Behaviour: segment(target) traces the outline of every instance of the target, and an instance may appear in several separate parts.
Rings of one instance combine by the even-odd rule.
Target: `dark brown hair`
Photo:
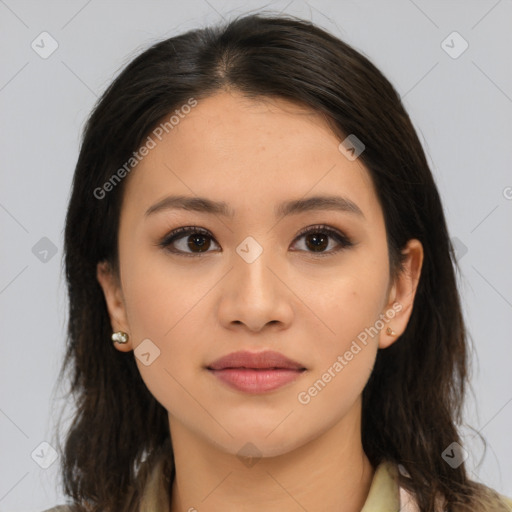
[[[492,490],[469,480],[464,464],[452,469],[440,455],[453,441],[462,444],[458,433],[467,378],[468,349],[455,275],[456,264],[440,199],[420,141],[394,87],[372,63],[353,48],[309,22],[289,16],[242,15],[221,25],[190,31],[155,44],[129,63],[102,95],[86,124],[73,182],[65,230],[65,267],[69,297],[68,343],[60,379],[69,371],[70,389],[76,408],[62,451],[62,472],[65,491],[79,510],[112,511],[136,510],[151,461],[164,456],[172,478],[173,460],[167,412],[155,399],[142,381],[132,353],[119,353],[110,342],[111,328],[103,293],[96,279],[97,262],[108,261],[116,269],[118,264],[117,239],[123,180],[100,198],[95,194],[132,155],[159,122],[193,97],[198,101],[223,90],[233,89],[251,98],[282,97],[321,113],[340,140],[353,133],[367,146],[359,158],[370,172],[384,214],[392,279],[401,271],[401,250],[412,237],[424,244],[424,262],[411,317],[405,332],[390,348],[379,350],[372,375],[363,392],[362,433],[363,448],[373,466],[387,460],[403,466],[412,478],[401,477],[401,484],[416,493],[421,512],[434,512],[435,499],[445,499],[447,510],[500,510],[499,505],[491,507]]]

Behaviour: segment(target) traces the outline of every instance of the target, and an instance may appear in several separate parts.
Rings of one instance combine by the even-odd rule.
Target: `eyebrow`
[[[278,205],[275,210],[276,217],[285,216],[316,210],[333,210],[351,213],[364,218],[362,210],[352,201],[346,197],[329,195],[323,195],[302,199],[286,201]],[[232,218],[235,213],[226,202],[218,201],[214,201],[207,198],[195,196],[172,195],[164,198],[149,208],[145,213],[146,217],[161,211],[171,209],[181,209],[216,215],[220,215]]]

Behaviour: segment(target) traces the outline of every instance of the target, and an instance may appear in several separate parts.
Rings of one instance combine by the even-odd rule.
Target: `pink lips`
[[[278,352],[270,351],[255,353],[240,351],[232,353],[217,360],[206,367],[210,372],[232,388],[249,393],[260,393],[276,389],[298,378],[305,369],[301,364],[287,358]]]

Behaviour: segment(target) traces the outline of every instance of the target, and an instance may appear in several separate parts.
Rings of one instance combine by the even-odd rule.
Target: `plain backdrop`
[[[449,1],[403,0],[238,2],[222,0],[154,1],[42,1],[0,0],[0,124],[0,223],[1,227],[0,306],[1,310],[0,405],[0,512],[35,512],[65,501],[60,486],[59,459],[45,469],[40,462],[50,462],[54,426],[62,407],[62,389],[54,387],[64,352],[67,306],[62,267],[62,236],[66,206],[83,124],[98,97],[125,64],[155,41],[251,11],[285,12],[309,19],[365,53],[383,72],[399,92],[422,141],[439,188],[461,268],[460,287],[466,320],[476,349],[472,388],[465,420],[487,439],[488,449],[482,461],[483,448],[471,430],[463,429],[470,455],[467,463],[474,477],[512,497],[512,448],[511,444],[512,404],[511,349],[512,313],[512,175],[511,171],[512,101],[512,0]]]

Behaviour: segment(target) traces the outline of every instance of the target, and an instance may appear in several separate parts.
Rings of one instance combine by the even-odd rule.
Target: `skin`
[[[98,279],[104,291],[113,329],[128,332],[130,341],[115,348],[130,352],[148,337],[161,353],[148,367],[135,358],[142,377],[151,393],[167,409],[177,473],[173,484],[171,512],[200,511],[359,511],[365,502],[375,470],[364,453],[361,442],[361,396],[379,349],[386,349],[407,328],[424,256],[420,241],[410,240],[403,252],[407,255],[405,270],[394,283],[390,281],[384,217],[367,170],[359,160],[351,161],[337,149],[340,142],[318,114],[281,99],[253,100],[225,90],[202,101],[151,150],[127,179],[121,211],[119,234],[119,279],[105,262],[98,264]],[[261,351],[275,350],[307,367],[297,380],[269,393],[251,395],[229,388],[204,368],[216,359],[237,350]],[[297,400],[298,393],[306,391],[348,350],[359,333],[374,325],[380,314],[386,314],[396,302],[402,309],[372,338],[324,388],[305,405]],[[276,218],[273,207],[283,201],[325,194],[345,196],[358,205],[365,217],[342,211],[320,210]],[[172,193],[227,202],[235,214],[232,219],[201,212],[168,209],[145,215],[147,209]],[[208,252],[195,251],[198,257],[175,254],[157,244],[175,228],[195,225],[210,231]],[[347,235],[355,245],[343,248],[332,236],[320,255],[299,231],[314,224],[324,224]],[[247,236],[253,237],[264,250],[256,260],[248,264],[235,250]],[[256,446],[259,454],[252,466],[243,463],[240,455],[251,455],[246,443]],[[189,234],[174,243],[174,247],[190,253]],[[397,335],[386,334],[389,325]]]

